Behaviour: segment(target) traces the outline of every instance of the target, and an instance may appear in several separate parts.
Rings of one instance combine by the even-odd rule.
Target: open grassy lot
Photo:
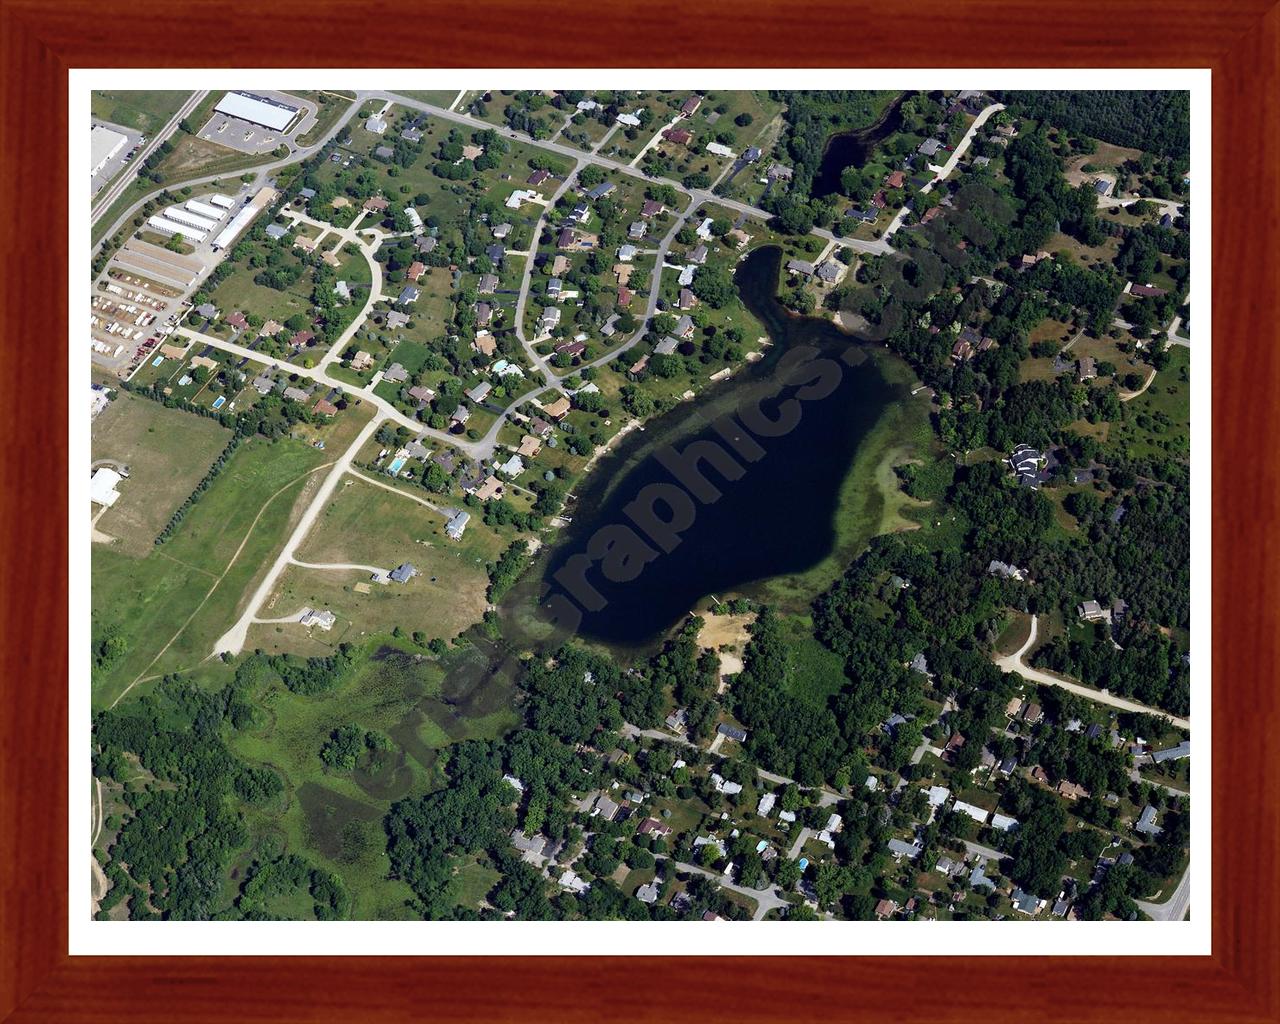
[[[1191,419],[1190,350],[1182,346],[1172,346],[1169,352],[1170,361],[1167,367],[1158,373],[1148,389],[1142,394],[1126,403],[1124,420],[1112,424],[1107,443],[1123,446],[1132,456],[1139,458],[1155,454],[1188,456]]]
[[[349,108],[352,100],[328,91],[317,93],[299,93],[318,103],[317,119],[316,124],[304,134],[298,137],[297,141],[300,146],[309,146],[319,141]]]
[[[92,449],[93,460],[116,460],[129,466],[130,475],[119,487],[121,498],[98,518],[96,529],[114,538],[113,549],[141,558],[152,550],[155,539],[174,511],[187,498],[231,437],[231,432],[211,419],[196,416],[120,391],[94,422]]]
[[[125,127],[133,128],[149,136],[166,124],[190,95],[190,91],[169,91],[122,90],[118,91],[94,91],[91,95],[91,116]]]
[[[311,308],[310,296],[312,289],[311,272],[306,271],[291,285],[283,291],[257,284],[253,280],[261,269],[239,265],[231,275],[217,285],[210,299],[225,314],[237,310],[282,322],[297,313],[307,314]]]
[[[388,632],[395,626],[448,639],[480,619],[486,607],[487,563],[497,558],[505,543],[474,514],[461,542],[452,541],[444,533],[445,517],[403,495],[397,494],[352,476],[346,479],[302,545],[299,560],[318,564],[345,563],[391,568],[410,561],[420,573],[406,584],[373,585],[368,595],[342,589],[367,578],[367,573],[291,568],[275,603],[279,614],[289,614],[313,597],[331,600],[334,612],[356,623],[358,632]]]
[[[398,94],[422,102],[442,107],[448,108],[458,94],[456,90],[429,90],[425,91],[398,91]]]
[[[812,631],[812,621],[807,615],[785,618],[791,667],[786,686],[792,694],[821,707],[825,706],[828,699],[839,691],[846,681],[842,659],[814,637]]]
[[[273,160],[273,153],[247,154],[196,136],[175,133],[173,149],[160,164],[157,170],[163,177],[165,184],[172,185],[191,178],[214,174],[238,172]],[[199,124],[193,120],[193,125]]]
[[[153,548],[143,559],[105,548],[95,550],[92,567],[93,632],[95,639],[111,631],[123,639],[124,652],[94,675],[92,694],[95,707],[111,703],[135,680],[193,667],[208,657],[215,639],[233,622],[253,584],[264,573],[320,480],[316,470],[332,461],[333,456],[300,441],[253,439],[241,446],[166,544]],[[365,421],[360,413],[351,409],[329,428],[337,449],[342,436]]]

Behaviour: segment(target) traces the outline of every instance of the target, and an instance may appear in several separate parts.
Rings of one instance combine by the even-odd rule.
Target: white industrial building
[[[91,133],[91,177],[96,176],[111,159],[117,155],[128,140],[125,135],[102,126],[93,126]]]
[[[101,467],[94,472],[91,478],[91,502],[110,508],[120,496],[116,486],[123,478],[118,472],[108,467]]]
[[[218,207],[228,210],[235,206],[235,200],[220,194],[211,194],[204,197],[210,203]]]
[[[168,219],[197,229],[206,233],[214,229],[217,225],[217,219],[211,220],[177,206],[171,206],[165,209],[164,216]]]
[[[199,200],[193,199],[188,201],[184,205],[185,209],[200,216],[210,219],[216,223],[222,219],[226,214],[226,210],[209,205]]]
[[[242,208],[213,241],[213,249],[216,251],[228,248],[251,223],[261,211],[272,203],[279,195],[272,187],[262,187],[251,202]]]
[[[182,235],[184,239],[197,244],[203,241],[207,237],[207,233],[169,219],[161,214],[150,216],[147,223],[151,229],[167,236]]]
[[[214,108],[217,112],[246,121],[259,126],[277,131],[283,131],[297,116],[299,108],[255,94],[239,92],[228,92]]]

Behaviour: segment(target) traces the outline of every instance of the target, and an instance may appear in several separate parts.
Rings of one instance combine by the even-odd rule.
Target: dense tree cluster
[[[1190,94],[1184,91],[1145,90],[1072,90],[1006,91],[998,95],[1014,112],[1120,146],[1136,148],[1181,160],[1189,158]]]

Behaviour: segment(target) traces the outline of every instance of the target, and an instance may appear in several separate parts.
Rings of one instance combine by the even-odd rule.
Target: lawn
[[[92,449],[93,460],[114,459],[129,466],[129,477],[119,485],[120,499],[97,520],[97,530],[116,539],[111,548],[140,559],[152,550],[156,538],[175,510],[190,494],[233,435],[214,420],[185,413],[121,390],[94,422]]]
[[[234,271],[213,290],[210,301],[226,314],[236,310],[283,322],[295,314],[309,315],[312,305],[310,299],[312,288],[311,272],[307,270],[291,285],[283,291],[254,283],[254,277],[261,272],[259,268],[237,265]]]
[[[436,91],[398,91],[398,94],[421,102],[447,108],[451,105],[458,94],[458,90],[440,90]]]
[[[95,550],[92,565],[93,629],[95,638],[112,629],[124,640],[125,650],[111,665],[95,674],[92,687],[94,707],[111,703],[136,679],[193,667],[208,656],[215,641],[233,621],[252,585],[270,563],[321,477],[313,472],[334,457],[307,444],[286,439],[271,442],[256,437],[239,448],[169,541],[139,559],[107,548]],[[350,411],[329,428],[335,434],[361,422],[355,411]]]
[[[813,636],[811,619],[806,615],[784,618],[791,670],[787,678],[787,688],[790,693],[820,707],[825,707],[828,699],[838,693],[846,681],[842,659]]]
[[[317,101],[318,107],[316,124],[304,134],[296,139],[299,146],[309,146],[320,140],[337,122],[353,101],[328,92],[321,92],[307,97]]]
[[[94,91],[91,96],[91,113],[93,117],[125,127],[135,129],[149,136],[168,123],[191,93],[187,91]]]
[[[343,589],[368,578],[366,573],[291,568],[277,604],[283,615],[297,609],[287,598],[318,596],[331,601],[335,613],[356,623],[359,631],[388,632],[395,626],[449,639],[480,619],[486,607],[487,563],[497,558],[505,544],[475,513],[460,543],[444,536],[445,517],[401,494],[394,493],[357,478],[347,477],[302,544],[298,559],[316,564],[343,563],[392,568],[408,560],[420,573],[406,584],[373,585],[369,594]]]
[[[1113,423],[1108,438],[1108,445],[1121,445],[1132,458],[1144,458],[1152,455],[1188,457],[1191,419],[1190,350],[1184,346],[1172,346],[1169,351],[1169,365],[1157,374],[1150,387],[1141,395],[1126,403],[1123,421]]]

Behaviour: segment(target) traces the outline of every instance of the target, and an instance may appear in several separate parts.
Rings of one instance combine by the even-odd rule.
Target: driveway
[[[995,659],[995,664],[1004,671],[1015,673],[1035,683],[1059,687],[1095,702],[1129,712],[1148,714],[1169,719],[1172,724],[1180,728],[1191,730],[1190,718],[1172,716],[1167,712],[1096,689],[1071,680],[1030,667],[1023,663],[1022,658],[1035,642],[1037,635],[1037,616],[1032,616],[1029,636],[1020,649],[1012,655]]]

